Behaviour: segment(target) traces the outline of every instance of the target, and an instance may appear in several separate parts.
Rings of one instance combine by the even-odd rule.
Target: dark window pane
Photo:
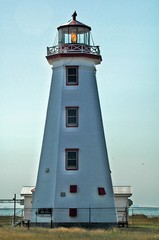
[[[68,76],[68,82],[71,83],[76,83],[77,79],[76,81],[76,76]]]
[[[68,159],[76,159],[76,152],[68,152]]]
[[[68,120],[68,124],[76,124],[76,117],[69,117]]]
[[[68,109],[68,116],[76,116],[76,114],[77,110],[75,109]]]
[[[68,167],[76,167],[76,160],[68,160]]]
[[[73,68],[68,68],[68,75],[76,75],[76,68],[75,68],[71,67]]]

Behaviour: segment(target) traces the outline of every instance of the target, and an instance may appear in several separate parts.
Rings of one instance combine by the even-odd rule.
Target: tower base
[[[48,222],[39,222],[35,223],[35,222],[30,224],[31,227],[36,227],[53,228],[57,228],[61,227],[70,228],[74,227],[90,229],[104,229],[118,227],[118,224],[116,222],[112,223],[111,221],[110,223],[108,222],[103,223],[105,222],[98,223],[100,222],[86,223],[83,222],[79,223],[70,222],[64,223],[57,223],[57,222],[55,223],[51,221],[50,223]]]

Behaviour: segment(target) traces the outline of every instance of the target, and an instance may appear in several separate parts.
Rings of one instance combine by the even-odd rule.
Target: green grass
[[[36,228],[32,228],[29,230],[25,229],[27,228],[1,228],[0,231],[0,239],[3,240],[52,240],[50,239],[57,240],[81,240],[90,240],[88,239],[95,240],[102,240],[106,239],[113,240],[115,239],[120,240],[144,240],[159,239],[159,231],[154,231],[156,232],[141,230],[142,231],[137,230],[127,229],[120,229],[116,228],[107,230],[97,229],[99,230],[89,230],[78,228],[69,228],[71,229],[64,228],[50,229]]]
[[[129,226],[133,228],[141,228],[139,229],[145,228],[155,230],[155,229],[159,229],[159,217],[155,217],[151,218],[144,215],[135,215],[129,218]]]
[[[53,229],[39,228],[30,228],[29,230],[25,227],[20,227],[12,228],[7,225],[0,227],[0,240],[61,240],[100,240],[106,240],[104,239],[113,240],[159,240],[159,218],[148,218],[144,216],[133,216],[130,220],[129,228],[123,228],[101,229],[91,230],[80,228],[57,228]]]

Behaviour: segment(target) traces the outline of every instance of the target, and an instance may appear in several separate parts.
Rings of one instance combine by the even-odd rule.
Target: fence
[[[125,226],[134,227],[143,225],[158,224],[158,228],[159,226],[159,207],[131,207],[127,209],[119,208],[117,208],[118,224],[120,226]],[[14,208],[0,208],[0,226],[4,226],[17,225],[26,219],[26,215],[29,219],[29,215],[31,218],[31,215],[32,209],[28,208],[18,208],[17,207],[16,212]],[[85,208],[81,209],[77,209],[77,211],[81,211],[82,214],[87,213],[88,217],[86,222],[90,223],[95,220],[93,215],[95,211],[95,213],[102,218],[109,212],[110,212],[110,214],[112,209],[95,208]],[[52,209],[47,212],[42,213],[42,212],[37,213],[35,222],[44,221],[45,218],[49,224],[47,224],[51,227],[54,226],[54,217],[53,212],[57,211],[62,214],[63,213],[69,210],[70,209]],[[77,222],[75,223],[78,223],[78,219]]]

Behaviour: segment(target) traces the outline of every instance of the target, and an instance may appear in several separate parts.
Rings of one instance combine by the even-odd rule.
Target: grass
[[[144,215],[135,215],[129,218],[129,226],[133,228],[138,228],[140,229],[144,228],[148,229],[153,230],[153,231],[157,229],[158,231],[159,229],[159,217],[153,217],[151,218]]]
[[[34,228],[30,228],[32,229],[28,230],[25,228],[1,228],[0,231],[0,239],[3,240],[45,240],[52,240],[50,239],[59,240],[81,240],[90,240],[88,239],[95,240],[102,240],[106,239],[113,240],[115,239],[120,240],[142,240],[159,239],[159,231],[152,232],[150,231],[141,230],[141,231],[129,229],[120,229],[116,228],[107,230],[97,229],[99,230],[89,230],[77,228],[69,228],[71,229],[63,228],[52,229]]]
[[[155,240],[159,239],[159,218],[148,218],[144,216],[133,216],[133,218],[130,218],[130,228],[123,228],[101,229],[91,230],[80,228],[57,228],[53,229],[39,228],[30,228],[29,230],[25,227],[21,227],[13,228],[6,226],[0,227],[0,240],[57,240],[95,240],[106,240],[104,239],[113,240]],[[132,220],[132,225],[131,223]]]

